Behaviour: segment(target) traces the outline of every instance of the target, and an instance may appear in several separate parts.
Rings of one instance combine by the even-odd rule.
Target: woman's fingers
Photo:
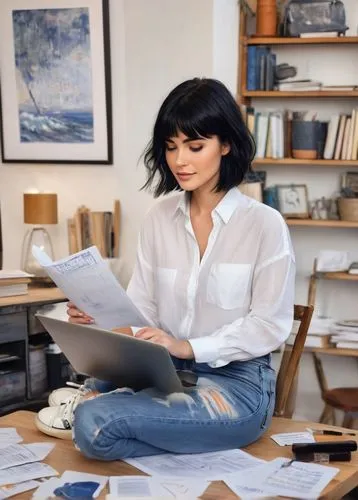
[[[67,305],[67,313],[69,317],[69,322],[73,323],[86,324],[92,323],[94,322],[93,318],[79,310],[73,303],[69,302]]]

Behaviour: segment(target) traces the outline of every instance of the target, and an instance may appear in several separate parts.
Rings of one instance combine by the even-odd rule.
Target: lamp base
[[[54,254],[50,236],[46,229],[42,227],[35,227],[28,232],[25,236],[23,244],[22,261],[22,269],[26,272],[32,275],[32,280],[51,281],[46,272],[34,257],[32,254],[32,247],[35,245],[42,249],[54,261]]]

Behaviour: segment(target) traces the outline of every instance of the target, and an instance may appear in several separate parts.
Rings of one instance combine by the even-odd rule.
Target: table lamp
[[[47,253],[52,260],[54,256],[53,248],[49,233],[43,226],[49,224],[58,224],[57,198],[57,194],[51,193],[24,193],[23,197],[24,205],[24,224],[31,224],[35,226],[26,233],[23,244],[22,261],[22,269],[27,272],[34,275],[35,280],[47,281],[48,277],[46,273],[37,261],[32,255],[32,246],[35,245],[39,247]]]

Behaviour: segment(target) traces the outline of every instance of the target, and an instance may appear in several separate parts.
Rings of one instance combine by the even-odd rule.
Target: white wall
[[[125,285],[129,278],[134,260],[138,230],[145,213],[153,202],[151,195],[138,190],[145,180],[144,166],[138,160],[149,137],[155,114],[161,101],[171,88],[182,80],[196,76],[213,76],[222,80],[235,92],[237,69],[237,0],[110,0],[113,104],[114,132],[114,166],[0,165],[0,196],[3,222],[4,264],[6,268],[18,268],[20,264],[21,244],[26,229],[23,223],[22,206],[22,193],[29,188],[58,192],[59,199],[59,225],[50,229],[55,243],[57,258],[68,253],[66,222],[80,204],[85,204],[94,210],[111,210],[114,199],[118,197],[122,202],[121,255],[124,264],[120,279]],[[291,229],[298,263],[297,302],[306,302],[307,280],[314,257],[321,248],[349,249],[358,253],[357,230],[311,229]],[[308,167],[290,168],[267,167],[269,183],[296,182],[307,183],[312,197],[329,196],[338,189],[340,170]],[[343,59],[336,51],[310,47],[310,56],[296,58],[303,70],[317,72],[315,76],[326,75],[330,83],[340,83],[343,76],[346,82],[351,78],[358,84],[357,66],[345,58],[344,62],[351,66],[346,74],[341,66]],[[355,316],[355,307],[358,290],[354,284],[328,283],[319,288],[318,299],[320,311],[339,316]],[[301,372],[298,414],[310,417],[319,416],[320,404],[310,358],[306,355]],[[325,359],[331,385],[356,383],[357,367],[353,359]],[[340,99],[311,102],[326,118],[332,112],[350,108],[356,103]],[[358,22],[358,6],[356,0],[345,0],[349,22],[355,35]],[[292,109],[308,106],[297,99],[284,104]],[[269,101],[267,107],[282,106],[282,102]],[[348,51],[353,62],[353,51],[358,47],[351,47]],[[258,101],[256,105],[265,106],[264,101]],[[288,57],[289,48],[281,57]],[[341,50],[344,55],[347,48],[342,46]]]

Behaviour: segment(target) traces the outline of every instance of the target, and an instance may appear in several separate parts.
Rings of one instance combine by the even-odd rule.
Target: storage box
[[[0,370],[0,408],[10,403],[26,399],[26,376],[25,371],[18,371]]]

